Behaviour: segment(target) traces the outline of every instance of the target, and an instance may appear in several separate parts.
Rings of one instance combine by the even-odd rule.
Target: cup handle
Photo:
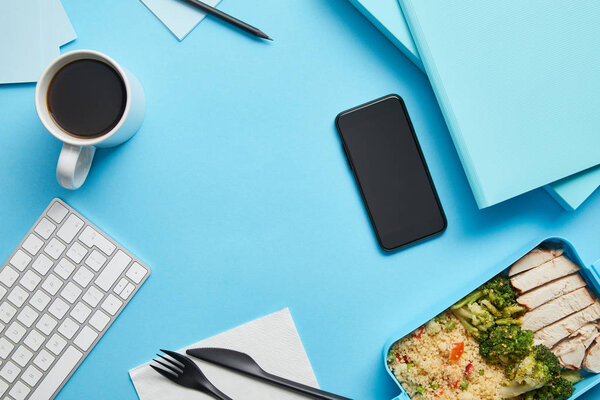
[[[79,188],[85,181],[89,172],[96,148],[93,146],[75,146],[64,143],[58,161],[56,174],[59,184],[64,188],[73,190]]]

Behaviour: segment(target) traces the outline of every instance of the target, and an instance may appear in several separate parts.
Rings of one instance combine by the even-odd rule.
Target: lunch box
[[[506,272],[513,263],[542,243],[547,243],[564,247],[564,252],[570,260],[581,267],[580,274],[596,297],[600,299],[600,260],[589,266],[585,265],[572,244],[566,239],[559,237],[550,237],[545,239],[533,242],[508,258],[495,269],[489,271],[476,282],[469,283],[459,295],[448,296],[434,306],[424,312],[417,318],[407,323],[388,340],[383,349],[383,361],[387,372],[400,389],[401,393],[393,400],[411,400],[388,366],[387,361],[387,355],[393,344],[426,323],[434,317],[447,309],[477,288],[501,272]],[[600,374],[594,374],[581,370],[584,379],[576,384],[574,393],[568,400],[576,399],[596,385],[600,383]]]

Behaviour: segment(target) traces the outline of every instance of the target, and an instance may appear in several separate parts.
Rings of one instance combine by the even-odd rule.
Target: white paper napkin
[[[281,310],[210,338],[191,345],[180,350],[183,354],[187,348],[204,347],[222,347],[244,352],[254,358],[263,369],[276,375],[318,388],[318,384],[288,308]],[[206,376],[216,387],[235,400],[257,399],[266,400],[281,400],[306,399],[306,397],[210,364],[194,359]],[[167,399],[190,400],[212,399],[211,397],[200,392],[178,386],[154,371],[147,363],[128,371],[140,400],[163,400]]]

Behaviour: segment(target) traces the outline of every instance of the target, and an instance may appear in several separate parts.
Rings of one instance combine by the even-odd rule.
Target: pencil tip
[[[264,39],[270,40],[273,41],[273,39],[263,32],[261,31],[259,31],[258,34],[258,36]]]

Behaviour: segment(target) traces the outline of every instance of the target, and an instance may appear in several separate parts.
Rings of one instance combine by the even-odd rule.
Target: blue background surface
[[[344,0],[264,0],[260,1],[224,0],[220,8],[254,24],[276,39],[267,44],[248,37],[211,18],[204,21],[181,43],[138,1],[107,0],[102,2],[62,1],[80,38],[62,51],[86,47],[105,52],[136,74],[144,87],[148,103],[146,119],[139,133],[129,142],[115,149],[98,150],[90,176],[82,189],[72,192],[61,189],[54,178],[60,143],[44,130],[34,111],[34,85],[0,86],[0,259],[5,259],[53,197],[61,197],[152,267],[153,274],[61,392],[58,399],[136,399],[136,394],[126,371],[150,359],[158,348],[179,348],[289,305],[321,387],[358,399],[392,399],[399,391],[384,371],[381,354],[385,341],[401,326],[452,293],[460,297],[470,285],[513,252],[535,238],[557,233],[570,239],[588,264],[600,257],[600,199],[597,193],[576,212],[565,212],[541,189],[485,210],[478,211],[427,78]],[[404,97],[448,218],[448,229],[442,236],[390,255],[379,250],[333,125],[336,113],[390,92]],[[582,398],[588,400],[600,396],[598,389]]]

